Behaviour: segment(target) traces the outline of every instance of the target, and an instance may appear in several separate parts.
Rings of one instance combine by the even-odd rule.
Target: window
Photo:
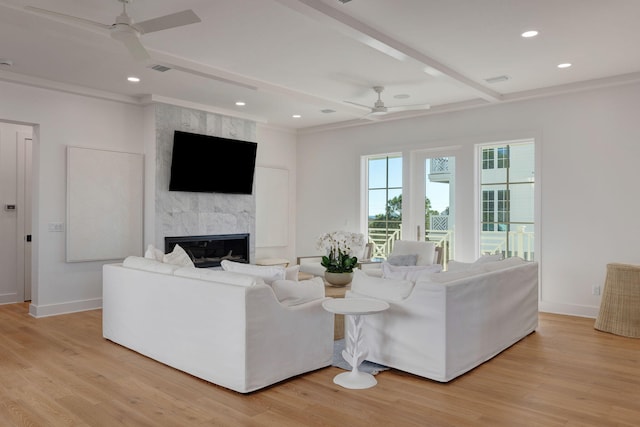
[[[484,170],[493,169],[497,167],[499,169],[504,169],[509,167],[509,149],[508,145],[503,147],[491,148],[482,148],[482,169]]]
[[[402,157],[398,155],[389,155],[368,157],[366,162],[367,168],[367,225],[367,235],[368,241],[374,243],[373,257],[384,257],[389,253],[390,243],[400,238],[402,219]]]
[[[492,144],[480,147],[481,176],[480,183],[481,204],[480,209],[480,253],[503,253],[505,257],[518,256],[528,260],[534,260],[534,180],[535,161],[533,141]]]

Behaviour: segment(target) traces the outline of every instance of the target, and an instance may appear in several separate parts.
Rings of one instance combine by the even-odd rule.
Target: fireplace
[[[175,237],[165,237],[165,253],[170,253],[178,243],[190,256],[196,267],[204,268],[220,266],[221,260],[227,260],[244,263],[249,263],[249,234],[228,234],[224,235],[185,236]]]

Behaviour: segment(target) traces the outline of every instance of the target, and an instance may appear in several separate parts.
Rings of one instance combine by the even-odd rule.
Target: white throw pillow
[[[134,256],[128,256],[123,262],[123,267],[141,270],[145,271],[152,272],[167,274],[173,274],[175,270],[179,269],[179,266],[169,264],[165,264],[161,262],[154,259],[150,259],[142,257]]]
[[[419,279],[425,274],[439,273],[442,269],[442,265],[438,264],[435,264],[423,266],[396,266],[384,261],[381,266],[382,270],[382,277],[386,279],[409,280],[414,282]]]
[[[272,284],[272,288],[278,300],[283,304],[289,306],[298,305],[307,302],[322,298],[325,296],[324,280],[318,276],[311,279],[299,281],[287,280],[274,280]]]
[[[179,276],[207,281],[234,285],[238,286],[249,287],[264,283],[261,277],[234,272],[219,270],[215,270],[204,268],[183,267],[178,269],[174,273],[175,276]]]
[[[274,280],[285,280],[285,266],[261,266],[250,264],[235,262],[227,260],[223,260],[221,263],[223,270],[230,271],[252,275],[260,277],[268,284],[271,285]]]
[[[450,260],[447,264],[447,271],[450,272],[466,271],[469,270],[474,267],[475,263],[469,263],[452,260]]]
[[[145,258],[150,259],[154,259],[161,262],[163,261],[164,253],[159,249],[155,248],[153,244],[149,244],[146,251],[144,255]]]
[[[387,279],[370,276],[360,270],[354,270],[354,274],[351,286],[352,291],[359,294],[390,301],[401,301],[410,295],[413,289],[414,283],[408,280],[403,280]]]
[[[500,270],[519,265],[526,263],[526,261],[519,257],[511,257],[503,260],[491,262],[483,263],[479,266],[483,271],[488,272]]]
[[[288,280],[298,281],[298,274],[300,269],[300,265],[296,265],[285,268],[285,279]]]
[[[194,263],[184,249],[178,245],[175,245],[171,253],[165,254],[162,260],[164,263],[171,264],[183,267],[188,266],[195,267]]]
[[[502,253],[498,253],[496,254],[487,254],[483,255],[474,262],[474,264],[480,264],[497,261],[500,261],[504,259],[504,257]]]
[[[418,254],[409,254],[407,255],[393,255],[388,257],[387,262],[392,265],[397,266],[415,266],[417,262]]]
[[[399,240],[394,243],[392,254],[393,256],[400,255],[406,255],[417,254],[417,260],[416,265],[430,265],[434,263],[435,253],[435,244],[431,242]]]

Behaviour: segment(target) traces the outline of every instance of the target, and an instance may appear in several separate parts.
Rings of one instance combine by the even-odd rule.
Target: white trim
[[[591,306],[585,306],[539,301],[539,311],[548,313],[581,317],[592,318],[596,318],[599,311],[599,307]]]
[[[18,294],[14,292],[12,293],[0,294],[0,305],[16,303],[16,302],[20,302],[18,298]]]
[[[34,304],[30,304],[29,309],[29,314],[34,317],[38,318],[71,313],[91,310],[100,309],[102,308],[102,298],[97,298],[93,299],[68,302],[56,304],[42,305],[39,306]]]

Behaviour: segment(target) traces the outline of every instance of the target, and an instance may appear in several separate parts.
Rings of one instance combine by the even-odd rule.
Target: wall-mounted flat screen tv
[[[245,194],[252,194],[257,148],[257,143],[252,142],[192,133],[175,130],[174,135],[169,191],[199,192]]]

